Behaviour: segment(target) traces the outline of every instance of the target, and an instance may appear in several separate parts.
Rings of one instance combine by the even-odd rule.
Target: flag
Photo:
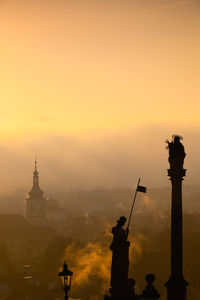
[[[138,193],[139,192],[146,193],[147,189],[146,187],[138,185],[137,188]]]

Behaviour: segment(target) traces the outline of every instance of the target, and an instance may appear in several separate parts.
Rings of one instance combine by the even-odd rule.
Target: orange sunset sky
[[[187,184],[198,184],[198,169],[200,144],[198,140],[200,123],[200,2],[195,0],[59,0],[0,0],[0,97],[1,101],[0,134],[0,164],[1,170],[0,183],[0,192],[22,187],[28,189],[31,184],[34,154],[37,153],[40,167],[43,186],[91,188],[97,185],[112,186],[119,185],[133,187],[138,175],[143,177],[147,185],[157,186],[169,184],[166,174],[167,158],[164,141],[176,132],[184,136],[184,143],[188,154],[187,165],[189,170]]]

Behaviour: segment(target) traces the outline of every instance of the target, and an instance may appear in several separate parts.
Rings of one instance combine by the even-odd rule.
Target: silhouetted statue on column
[[[169,152],[169,156],[168,161],[169,161],[171,170],[175,170],[179,171],[183,169],[184,159],[186,155],[185,152],[183,144],[179,141],[183,139],[182,138],[181,136],[173,136],[173,140],[174,141],[170,142],[167,140]]]
[[[129,261],[129,250],[130,242],[127,241],[128,231],[126,231],[122,228],[126,221],[126,217],[119,217],[121,218],[117,221],[117,225],[112,229],[113,239],[113,241],[110,247],[113,253],[112,257],[111,278],[111,284],[110,282],[111,287],[118,287],[122,285],[127,284],[128,277]]]
[[[169,156],[168,160],[170,164],[170,168],[168,171],[168,175],[170,178],[172,186],[172,195],[171,218],[171,276],[166,284],[168,297],[168,300],[186,300],[186,288],[188,284],[183,276],[183,257],[182,250],[183,246],[182,235],[182,184],[183,178],[186,173],[186,169],[183,168],[185,156],[186,156],[185,152],[184,147],[180,141],[183,138],[175,134],[171,143],[167,140],[169,152]]]

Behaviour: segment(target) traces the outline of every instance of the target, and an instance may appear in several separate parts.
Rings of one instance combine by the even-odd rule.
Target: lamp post
[[[31,284],[32,286],[32,273],[31,266],[29,265],[24,265],[24,276],[23,276],[25,284],[26,298],[26,300],[29,300],[30,297],[29,297],[31,292],[30,289]],[[27,295],[28,293],[29,295]]]
[[[61,289],[65,291],[65,300],[68,300],[68,291],[70,290],[71,286],[71,281],[73,273],[73,272],[68,269],[68,264],[67,266],[66,261],[63,266],[63,270],[62,271],[58,273]]]

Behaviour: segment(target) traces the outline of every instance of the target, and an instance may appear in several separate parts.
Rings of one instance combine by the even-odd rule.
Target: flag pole
[[[131,209],[129,218],[127,227],[126,231],[127,230],[129,229],[130,221],[131,219],[134,206],[137,194],[138,188],[140,182],[140,178],[139,178],[135,193],[134,198]]]

